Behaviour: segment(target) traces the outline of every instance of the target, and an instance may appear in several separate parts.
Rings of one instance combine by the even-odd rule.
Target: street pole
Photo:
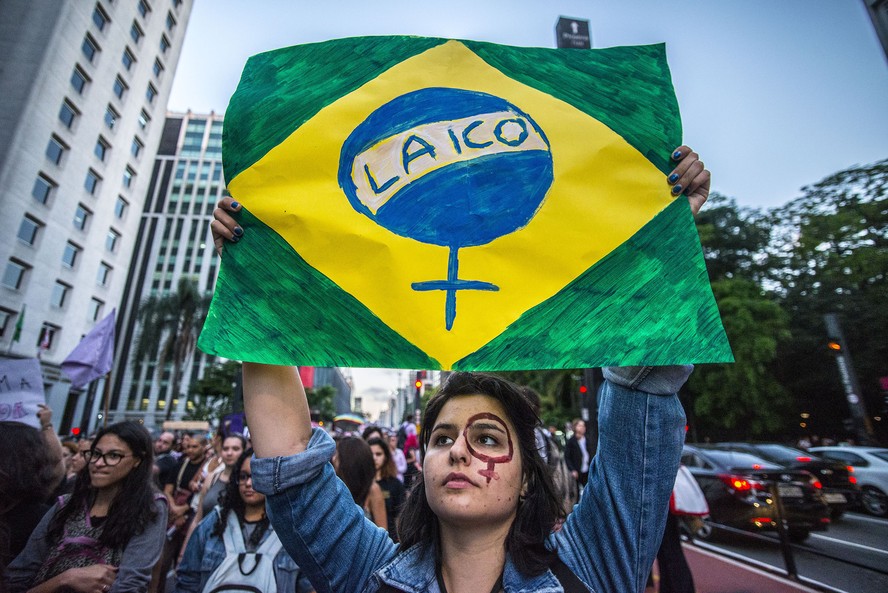
[[[842,328],[837,315],[833,313],[829,313],[823,316],[830,341],[828,346],[835,356],[842,383],[850,410],[855,434],[860,444],[875,443],[873,428],[866,410],[859,385]]]

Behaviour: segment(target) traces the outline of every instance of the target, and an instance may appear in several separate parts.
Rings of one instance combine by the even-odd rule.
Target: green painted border
[[[223,129],[223,157],[225,177],[228,182],[260,159],[324,107],[361,86],[402,61],[448,41],[443,38],[382,36],[349,38],[295,46],[256,55],[248,60],[237,89],[228,106]],[[671,170],[668,154],[681,143],[681,124],[663,44],[590,50],[576,50],[514,47],[482,42],[462,42],[489,64],[511,78],[559,98],[596,118],[619,134],[664,172]]]
[[[311,266],[274,231],[244,209],[240,212],[238,220],[245,232],[239,243],[225,245],[217,286],[206,322],[200,335],[198,345],[202,351],[231,359],[282,365],[377,367],[389,362],[408,368],[438,369],[439,364],[391,329],[361,303]]]
[[[699,241],[687,201],[679,198],[631,238],[554,296],[525,313],[499,336],[477,351],[454,364],[455,369],[478,370],[521,370],[539,368],[540,361],[546,361],[546,368],[572,368],[617,365],[662,365],[682,363],[733,362],[733,356],[711,291]]]

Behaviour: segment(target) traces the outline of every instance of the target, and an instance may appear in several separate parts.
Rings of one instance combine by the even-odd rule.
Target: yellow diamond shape
[[[308,263],[367,306],[381,320],[446,368],[491,341],[526,311],[549,298],[630,237],[672,201],[661,172],[633,147],[602,123],[559,99],[505,76],[459,42],[451,41],[405,60],[325,108],[228,184],[231,194],[262,221],[281,235]],[[482,280],[499,286],[498,292],[460,291],[456,319],[451,331],[445,330],[443,291],[418,292],[411,287],[416,282],[441,278],[448,266],[448,249],[396,235],[353,209],[337,181],[341,146],[350,133],[380,106],[404,94],[430,87],[444,87],[481,92],[503,98],[530,116],[547,135],[553,160],[554,181],[539,211],[525,227],[484,245],[459,249],[459,277]]]

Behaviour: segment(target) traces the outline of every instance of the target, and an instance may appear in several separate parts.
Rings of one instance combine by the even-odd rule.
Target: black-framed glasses
[[[252,473],[244,472],[240,472],[238,475],[238,481],[240,482],[244,482],[247,480],[252,478]]]
[[[93,464],[97,463],[99,459],[102,459],[105,465],[110,466],[117,466],[123,458],[133,456],[115,451],[111,451],[106,453],[103,453],[93,450],[83,452],[83,455],[87,462]]]

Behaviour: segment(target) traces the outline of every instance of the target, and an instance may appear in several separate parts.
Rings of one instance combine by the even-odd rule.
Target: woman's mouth
[[[464,489],[478,485],[475,482],[462,473],[452,472],[444,479],[444,485],[446,488],[457,489]]]

